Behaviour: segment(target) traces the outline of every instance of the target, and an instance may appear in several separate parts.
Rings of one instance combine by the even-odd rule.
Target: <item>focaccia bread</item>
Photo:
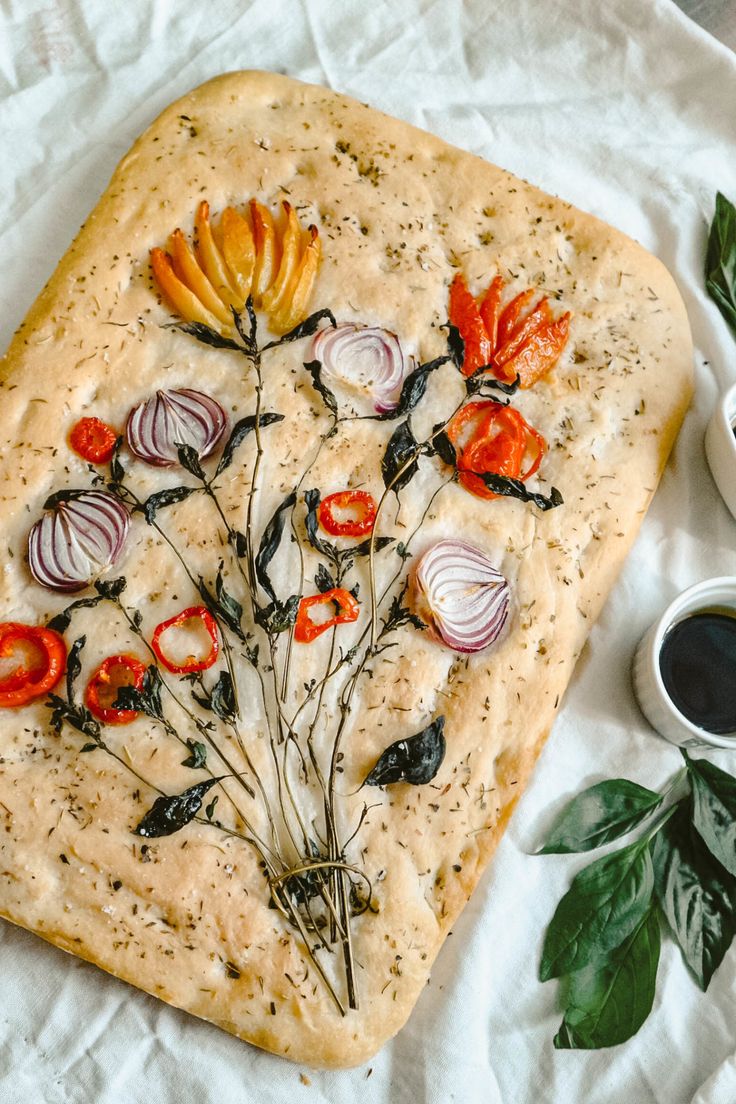
[[[312,1066],[351,1066],[368,1058],[406,1022],[443,941],[487,865],[553,723],[574,665],[644,516],[691,395],[691,343],[683,303],[663,265],[622,234],[477,158],[336,93],[254,71],[220,76],[171,106],[136,143],[12,341],[0,375],[0,496],[3,535],[0,622],[52,628],[65,638],[67,679],[40,670],[39,642],[0,641],[5,706],[0,713],[0,914],[158,997],[267,1049]],[[547,297],[544,334],[565,334],[537,376],[521,355],[470,377],[471,329],[447,327],[451,283],[480,296],[498,274],[502,307],[527,288]],[[483,648],[464,647],[420,565],[441,540],[462,560],[470,545],[494,588],[496,624]],[[517,468],[472,467],[510,479],[474,485],[460,463],[467,440],[446,425],[462,404],[481,403],[467,419],[496,419],[483,455],[491,455],[507,401],[540,436],[522,442],[530,499]],[[373,327],[394,375],[388,399],[367,370],[343,379],[325,350],[334,320],[351,347]],[[135,691],[107,698],[107,721],[87,708],[104,659],[136,656]],[[69,442],[83,417],[98,418],[127,439],[106,462],[88,463]],[[213,309],[190,261],[205,268],[223,259],[236,311]],[[15,702],[12,673],[25,646],[51,692]],[[269,211],[275,219],[274,291],[264,294]],[[187,391],[174,422],[151,398]],[[193,608],[190,614],[152,649],[156,627]],[[334,503],[332,524],[320,503],[341,491],[362,492]],[[256,234],[256,276],[248,270],[248,234]],[[80,538],[84,546],[62,564],[63,543]],[[162,467],[155,450],[167,444],[174,463]],[[277,342],[309,315],[300,337]],[[492,612],[475,609],[482,636]],[[242,305],[251,289],[258,314]]]

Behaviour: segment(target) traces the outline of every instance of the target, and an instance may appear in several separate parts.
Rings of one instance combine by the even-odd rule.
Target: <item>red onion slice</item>
[[[431,626],[444,643],[458,652],[469,653],[485,649],[497,640],[507,619],[510,597],[510,585],[481,550],[461,540],[447,539],[437,543],[426,552],[415,569],[415,592],[420,614]]]
[[[88,491],[59,503],[32,527],[28,541],[29,567],[36,581],[47,588],[65,591],[74,591],[86,586],[97,576],[113,565],[122,551],[130,524],[128,512],[120,501],[111,494],[101,491]]]
[[[397,406],[403,380],[411,369],[411,359],[405,356],[396,335],[379,327],[370,327],[349,323],[319,330],[313,342],[312,356],[321,362],[325,373],[337,378],[355,390],[371,392],[377,413],[391,412]]]
[[[170,466],[178,462],[177,445],[186,444],[194,448],[202,460],[215,449],[226,428],[227,418],[224,410],[214,398],[193,389],[176,390],[158,390],[156,394],[133,409],[128,418],[126,433],[129,446],[132,452],[147,463],[158,466]]]

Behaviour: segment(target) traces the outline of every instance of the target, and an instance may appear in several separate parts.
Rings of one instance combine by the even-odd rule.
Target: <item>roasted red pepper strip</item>
[[[499,319],[497,341],[497,345],[499,349],[508,341],[520,320],[522,313],[530,303],[536,293],[534,288],[523,291],[513,298],[502,311]]]
[[[107,463],[112,457],[117,439],[117,435],[114,429],[99,419],[92,417],[85,417],[76,423],[71,432],[69,442],[73,450],[84,459],[94,464]]]
[[[458,273],[455,277],[450,288],[449,307],[449,320],[459,331],[464,343],[464,360],[462,368],[463,375],[469,376],[482,367],[490,364],[492,353],[491,341],[476,303],[469,291],[462,275]]]
[[[147,667],[138,657],[127,654],[120,654],[106,658],[93,674],[85,690],[85,703],[90,712],[101,721],[107,724],[121,725],[131,723],[138,715],[137,710],[113,708],[119,689],[124,686],[133,686],[138,689],[142,688]]]
[[[188,608],[157,626],[152,637],[152,647],[159,661],[171,672],[177,674],[187,674],[206,670],[216,662],[219,652],[219,640],[216,620],[203,605]],[[177,663],[165,655],[160,646],[160,638],[169,629],[180,628],[190,621],[201,621],[209,636],[211,642],[209,651],[200,659],[190,654],[183,663]]]
[[[546,449],[545,439],[528,424],[518,410],[489,401],[477,401],[466,405],[450,422],[447,433],[456,450],[456,462],[461,484],[474,495],[490,500],[498,496],[488,489],[478,473],[492,473],[524,481],[536,472]],[[530,463],[523,472],[522,466],[531,452]]]
[[[551,370],[557,362],[566,344],[569,331],[570,313],[568,312],[553,322],[543,325],[531,335],[516,355],[506,362],[504,369],[514,376],[519,375],[521,389],[528,389]]]
[[[515,328],[508,339],[494,354],[494,366],[502,367],[517,354],[522,347],[535,332],[553,320],[548,300],[545,296],[526,317]]]
[[[300,601],[295,627],[294,636],[295,640],[301,643],[309,643],[332,626],[357,620],[359,613],[359,604],[350,592],[342,588],[334,588],[325,592],[304,598]],[[310,610],[314,607],[335,602],[339,611],[336,615],[320,623],[316,623],[311,619]]]
[[[377,507],[374,497],[366,492],[358,490],[346,490],[329,495],[320,504],[318,512],[320,525],[331,535],[355,537],[365,535],[371,532],[375,521]],[[334,516],[334,509],[348,511],[357,515],[343,520]]]
[[[52,690],[64,673],[67,653],[64,639],[54,631],[43,627],[26,625],[21,623],[8,622],[0,624],[0,659],[17,656],[17,664],[0,681],[0,708],[20,707]]]
[[[505,283],[501,276],[497,276],[492,281],[482,301],[480,308],[480,315],[486,329],[491,345],[491,354],[495,353],[498,342],[498,325],[502,310],[501,299]]]

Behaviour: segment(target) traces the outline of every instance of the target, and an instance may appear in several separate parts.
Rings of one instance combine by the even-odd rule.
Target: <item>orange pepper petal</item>
[[[219,320],[206,308],[195,294],[179,279],[174,270],[171,258],[161,248],[153,248],[150,255],[153,273],[159,289],[177,313],[187,321],[202,323],[215,329],[219,329]]]
[[[464,360],[462,368],[463,375],[470,376],[480,368],[490,364],[492,352],[491,342],[475,301],[469,291],[462,275],[458,273],[455,277],[450,288],[449,305],[449,320],[458,330],[464,342]]]
[[[557,320],[536,330],[515,356],[506,362],[505,369],[519,375],[521,389],[528,389],[551,370],[557,362],[567,342],[571,314],[568,312]]]
[[[220,299],[227,309],[232,303],[239,311],[244,307],[244,301],[233,287],[230,279],[228,270],[214,239],[210,222],[209,202],[202,200],[198,207],[195,218],[195,229],[197,237],[196,255],[201,268]]]
[[[518,322],[522,313],[536,294],[535,289],[527,289],[513,298],[502,311],[499,319],[497,340],[497,344],[499,348],[507,342]]]
[[[494,357],[494,364],[500,368],[517,353],[521,347],[537,329],[552,321],[552,316],[548,300],[545,296],[530,313],[515,327],[507,341],[499,348]]]
[[[220,323],[228,326],[232,324],[232,316],[225,306],[197,261],[193,251],[181,230],[177,228],[170,236],[170,245],[174,271],[184,285],[192,292],[208,311],[216,317]]]
[[[495,353],[498,342],[498,326],[501,313],[501,299],[505,281],[500,275],[493,279],[480,305],[480,315],[486,329],[491,345],[491,353]]]
[[[256,258],[252,284],[254,299],[256,306],[260,306],[263,295],[270,287],[274,280],[277,268],[276,259],[276,238],[273,218],[270,211],[256,200],[251,199],[250,204]]]

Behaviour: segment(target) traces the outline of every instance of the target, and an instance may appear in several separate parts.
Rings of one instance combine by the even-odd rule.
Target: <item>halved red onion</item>
[[[178,462],[177,445],[187,444],[194,448],[202,460],[214,450],[227,425],[227,417],[221,405],[213,397],[192,389],[160,390],[153,396],[133,409],[128,418],[126,429],[127,440],[132,452],[147,463],[158,466],[170,466]]]
[[[421,617],[427,621],[444,643],[456,651],[468,653],[485,649],[497,640],[507,619],[510,597],[509,583],[481,550],[461,540],[445,539],[432,546],[420,560],[415,570],[415,596]]]
[[[56,504],[52,512],[45,514],[32,528],[28,539],[29,567],[34,577],[41,585],[55,590],[70,591],[81,589],[115,563],[123,549],[130,522],[127,510],[116,497],[106,492],[92,490]]]
[[[397,406],[403,380],[412,367],[411,358],[405,357],[397,336],[381,328],[342,323],[335,327],[328,327],[319,331],[313,341],[312,356],[321,362],[325,372],[357,390],[371,392],[377,413],[391,412]]]

